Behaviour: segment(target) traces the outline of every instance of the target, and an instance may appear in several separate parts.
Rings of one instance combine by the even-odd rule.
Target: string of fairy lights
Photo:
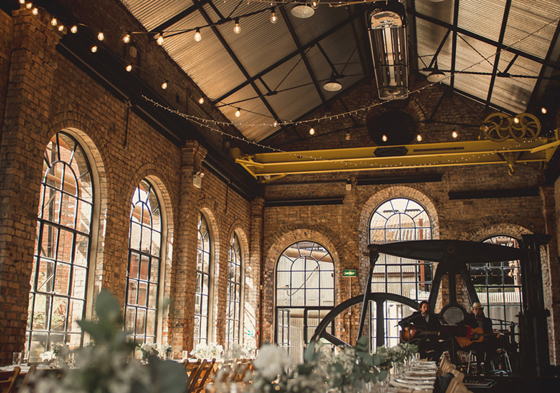
[[[269,151],[288,154],[300,159],[304,158],[314,161],[328,160],[332,162],[342,162],[347,166],[360,167],[366,166],[389,169],[395,167],[403,168],[410,167],[430,166],[434,164],[423,164],[405,165],[401,163],[389,164],[382,166],[364,162],[348,162],[344,160],[336,161],[318,156],[302,156],[301,152],[295,153],[276,148],[230,134],[219,129],[215,126],[241,126],[245,125],[278,127],[292,125],[294,126],[338,119],[369,111],[373,108],[384,105],[392,101],[393,99],[378,102],[355,109],[314,118],[298,120],[280,120],[276,119],[271,123],[254,123],[225,121],[203,118],[187,114],[163,105],[144,95],[142,97],[153,105],[181,117],[199,126],[218,133],[223,136],[265,149]],[[235,17],[230,16],[215,23],[182,30],[166,30],[158,32],[136,32],[130,31],[116,33],[121,34],[124,44],[130,43],[134,34],[146,34],[154,36],[158,45],[162,46],[167,38],[194,31],[194,41],[199,42],[202,38],[201,29],[226,23],[234,22],[233,32],[238,35],[241,31],[240,20],[247,17],[270,11],[270,22],[275,24],[278,20],[276,13],[276,7],[288,4],[303,4],[315,10],[321,4],[335,7],[374,2],[370,0],[354,2],[350,1],[338,2],[314,0],[310,2],[298,1],[286,1],[252,0],[252,2],[272,4],[270,7]],[[479,61],[457,72],[458,73],[464,72],[496,56],[502,51],[512,48],[519,43],[537,34],[542,30],[554,23],[558,23],[558,18],[550,21],[523,37],[508,46],[503,47],[492,54],[483,58]],[[49,23],[60,32],[77,34],[79,27],[93,28],[83,23],[72,24],[69,28],[53,15]],[[477,156],[478,159],[501,152],[520,149],[529,140],[512,147],[504,147],[493,152],[482,153]],[[419,94],[423,91],[435,85],[451,78],[455,73],[451,73],[437,82],[430,83],[410,92],[409,95]],[[32,3],[25,0],[19,0],[20,4],[27,9],[34,15],[39,15],[40,9]],[[472,154],[470,158],[460,157],[456,160],[449,160],[447,164],[451,165],[473,160]],[[102,42],[108,32],[97,29],[97,41]],[[125,68],[129,73],[136,67],[131,64],[126,64]],[[161,89],[168,89],[170,81],[166,80],[161,85]],[[91,53],[96,53],[100,49],[95,43],[91,48]],[[205,104],[204,95],[197,100],[200,105]],[[241,108],[237,108],[235,115],[238,119],[241,115]],[[309,131],[310,136],[315,134],[315,130],[312,126]],[[452,135],[454,139],[458,137],[458,133],[454,130]],[[419,133],[416,138],[419,142],[423,139]],[[542,113],[546,113],[546,108],[541,108]],[[388,140],[384,134],[383,141]]]

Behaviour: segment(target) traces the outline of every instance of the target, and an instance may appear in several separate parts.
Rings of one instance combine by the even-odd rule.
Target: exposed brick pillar
[[[550,358],[551,364],[557,364],[560,357],[560,343],[554,339],[560,337],[560,268],[558,258],[558,232],[556,217],[557,214],[555,204],[555,191],[553,186],[540,187],[540,192],[543,203],[543,212],[546,228],[546,233],[552,237],[548,246],[548,252],[547,265],[543,265],[543,284],[545,307],[552,313],[548,321],[549,345],[551,357]]]
[[[173,280],[171,289],[172,307],[170,334],[170,342],[173,347],[173,351],[180,354],[182,350],[191,350],[193,346],[194,316],[194,303],[196,279],[197,241],[199,202],[201,194],[201,190],[193,185],[193,175],[202,170],[202,162],[208,151],[196,141],[188,141],[182,149],[181,179],[179,209],[177,231],[177,240],[174,253]]]
[[[0,157],[0,364],[7,364],[11,362],[11,352],[23,350],[24,346],[31,275],[42,170],[42,155],[48,141],[48,121],[50,114],[53,79],[56,66],[57,53],[55,49],[59,37],[46,20],[32,15],[30,10],[14,11],[14,41],[11,56],[10,80],[8,85]]]
[[[264,229],[263,227],[264,199],[260,197],[256,197],[251,203],[249,260],[245,270],[246,278],[245,283],[245,303],[244,330],[254,332],[254,340],[248,339],[248,344],[258,347],[263,344],[262,337],[262,302],[261,275],[263,259],[263,237]],[[263,310],[266,312],[272,312],[272,310]]]

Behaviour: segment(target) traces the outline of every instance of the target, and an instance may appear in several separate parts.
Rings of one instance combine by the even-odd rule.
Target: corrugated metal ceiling
[[[223,0],[218,1],[162,0],[120,0],[149,32],[165,25],[165,35],[187,30],[191,31],[165,39],[164,49],[248,139],[259,141],[282,129],[271,125],[275,118],[281,121],[293,121],[324,104],[361,80],[370,80],[371,61],[368,34],[359,18],[365,18],[365,6],[331,7],[323,2],[310,19],[298,19],[290,13],[293,4],[279,2],[276,8],[277,24],[270,24],[270,3]],[[448,36],[437,57],[437,66],[449,75],[454,62],[456,74],[443,82],[465,94],[500,109],[517,113],[524,111],[532,96],[545,58],[554,39],[560,13],[560,2],[555,0],[447,0],[440,2],[406,0],[409,18],[415,17],[416,31],[408,31],[415,38],[418,57],[412,59],[424,75],[443,39]],[[322,87],[331,75],[333,65],[337,73],[346,76],[340,81],[344,89],[335,93],[325,91]],[[233,18],[240,17],[241,34],[233,34]],[[202,42],[195,42],[193,36],[195,27],[202,27]],[[498,54],[501,35],[506,48]],[[242,108],[242,117],[235,118],[236,108]],[[368,55],[362,60],[358,46]],[[243,16],[260,10],[264,12],[249,16]],[[206,27],[210,23],[216,24],[215,28]],[[456,39],[456,53],[452,48]],[[508,24],[502,24],[505,15]],[[507,71],[511,76],[499,74]]]

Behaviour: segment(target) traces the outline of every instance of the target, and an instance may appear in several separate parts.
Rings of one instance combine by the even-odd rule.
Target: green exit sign
[[[356,277],[357,274],[356,269],[346,269],[342,271],[342,276],[345,277]]]

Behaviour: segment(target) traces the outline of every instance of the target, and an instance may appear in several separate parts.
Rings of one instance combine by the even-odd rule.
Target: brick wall
[[[185,149],[180,149],[131,112],[127,115],[127,106],[93,81],[55,50],[59,36],[49,24],[49,15],[33,16],[26,9],[15,12],[13,19],[2,14],[4,30],[12,22],[14,26],[13,50],[11,55],[3,41],[0,47],[3,56],[10,56],[11,68],[7,94],[2,94],[0,102],[6,101],[6,118],[2,124],[3,140],[0,152],[0,216],[0,364],[10,362],[12,351],[21,350],[24,346],[30,276],[35,237],[43,152],[50,138],[63,129],[77,138],[87,151],[97,181],[92,252],[95,290],[90,293],[88,315],[92,312],[92,295],[102,287],[109,289],[123,304],[125,296],[131,200],[135,189],[141,180],[146,178],[156,187],[164,209],[163,214],[165,233],[162,247],[165,267],[164,295],[188,311],[192,309],[195,277],[191,274],[178,273],[194,269],[196,260],[196,221],[197,211],[202,209],[213,217],[212,229],[216,235],[216,260],[215,335],[219,343],[223,343],[225,326],[218,321],[225,316],[227,260],[231,235],[236,231],[242,240],[245,258],[249,260],[251,246],[250,227],[251,204],[202,165],[205,175],[201,190],[192,186],[192,170],[184,161]],[[192,312],[181,319],[163,321],[163,341],[169,338],[177,355],[192,346]],[[128,128],[128,139],[125,147],[124,136]],[[0,80],[7,77],[7,73],[1,73]],[[256,303],[247,308],[256,310]]]
[[[265,199],[301,199],[338,196],[344,198],[341,205],[315,206],[266,207],[264,211],[263,282],[264,286],[263,303],[263,341],[274,341],[274,289],[276,263],[284,248],[299,240],[313,240],[325,246],[335,256],[336,282],[342,283],[341,269],[358,268],[359,276],[352,286],[352,296],[363,291],[369,258],[363,253],[367,250],[369,220],[377,207],[386,200],[396,197],[406,197],[416,200],[427,210],[431,220],[433,238],[481,241],[488,237],[499,234],[517,237],[527,233],[554,233],[550,246],[550,264],[544,268],[543,275],[546,285],[547,307],[554,312],[549,321],[551,357],[554,363],[560,349],[560,332],[558,328],[556,298],[560,296],[558,271],[556,229],[558,199],[556,195],[556,207],[551,204],[552,189],[544,185],[543,171],[537,166],[529,165],[515,166],[513,175],[509,175],[507,164],[491,166],[470,166],[443,168],[384,170],[370,172],[335,174],[299,175],[281,179],[266,186]],[[417,121],[418,131],[423,137],[422,143],[452,141],[451,131],[459,132],[459,140],[476,140],[483,119],[493,111],[455,95],[445,97],[434,118],[438,123],[423,123],[432,113],[437,102],[443,93],[443,88],[435,85],[414,96],[405,110]],[[294,132],[285,133],[269,140],[272,146],[288,150],[296,150],[357,147],[373,144],[365,127],[352,127],[348,141],[345,130],[352,126],[350,117],[314,124],[315,136],[308,136],[308,126],[299,126],[300,141]],[[541,189],[540,196],[524,197],[469,199],[450,199],[449,192],[477,190],[536,188]],[[421,176],[427,174],[442,174],[442,182],[371,185],[357,185],[357,178],[379,178],[395,176]],[[349,111],[376,102],[372,86],[363,85],[342,98]],[[349,298],[349,285],[337,285],[336,304]],[[332,113],[346,112],[335,102],[332,106]],[[352,191],[346,191],[345,186],[348,179],[352,185]],[[342,337],[347,337],[348,329],[337,331]],[[358,114],[356,120],[363,123],[365,115]],[[422,81],[417,79],[415,88],[422,86]],[[383,109],[375,108],[380,113]]]

